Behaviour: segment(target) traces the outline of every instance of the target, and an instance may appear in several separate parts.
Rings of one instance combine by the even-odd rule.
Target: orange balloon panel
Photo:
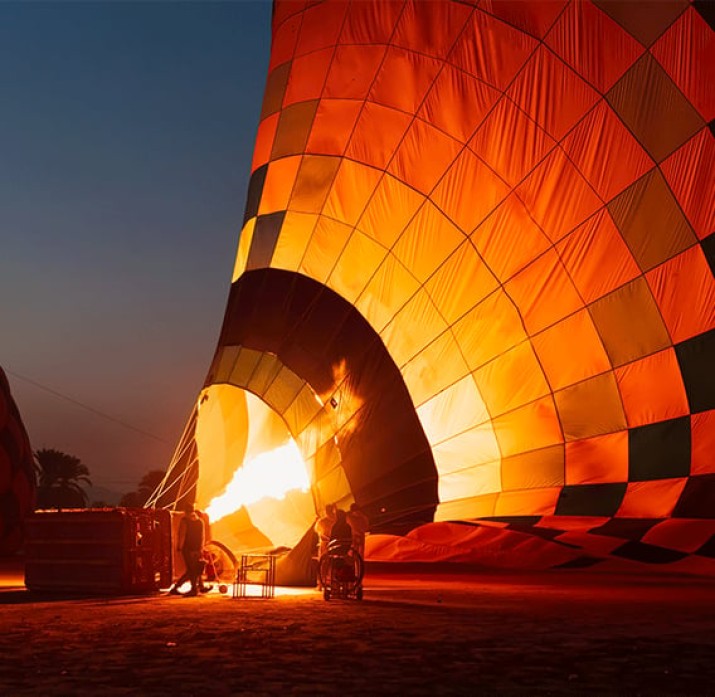
[[[701,204],[715,199],[715,171],[711,164],[715,158],[715,139],[708,130],[703,129],[661,165],[663,174],[698,237],[704,239],[711,235],[715,226],[715,207]]]
[[[715,473],[715,410],[712,410],[692,415],[691,420],[692,444],[692,466],[691,471],[695,474],[710,474]]]
[[[507,90],[507,94],[517,105],[552,137],[558,141],[598,102],[598,94],[575,72],[543,46],[538,48]],[[558,102],[558,108],[553,107]]]
[[[580,310],[540,333],[532,337],[532,343],[542,367],[552,389],[558,390],[607,371],[610,366],[605,350],[591,318],[587,310]],[[574,351],[571,345],[572,336],[579,336],[579,351]]]
[[[580,295],[588,304],[599,298],[624,285],[639,275],[639,269],[611,217],[606,211],[600,211],[586,221],[555,246]]]
[[[418,113],[419,117],[433,124],[452,137],[462,142],[469,140],[475,129],[482,121],[499,98],[498,91],[465,72],[449,65],[445,65],[435,80]]]
[[[552,242],[558,241],[598,210],[602,203],[589,184],[570,161],[562,149],[557,147],[528,176],[522,185],[514,189],[529,210],[531,215],[547,235]]]
[[[404,183],[389,175],[384,175],[380,181],[372,196],[370,197],[364,212],[358,223],[358,228],[388,249],[392,246],[418,209],[424,202],[424,198]]]
[[[345,246],[328,279],[327,285],[347,300],[353,303],[363,290],[368,281],[380,266],[387,253],[385,249],[369,237],[356,230],[353,233]],[[359,266],[354,264],[353,260],[357,255],[363,261]]]
[[[258,212],[262,215],[286,209],[301,160],[301,157],[288,157],[271,162],[268,166],[263,194]]]
[[[653,46],[652,53],[682,92],[707,122],[715,118],[715,93],[708,81],[710,77],[708,69],[715,61],[715,45],[712,38],[712,29],[703,16],[693,9],[688,9],[674,23],[672,29],[664,34]]]
[[[618,513],[619,516],[634,518],[663,518],[671,515],[686,483],[685,479],[675,479],[671,480],[661,480],[642,482],[633,482],[629,483]]]
[[[510,100],[500,99],[493,108],[477,130],[468,146],[505,181],[512,187],[522,180],[543,157],[556,146],[556,142],[549,135]]]
[[[651,423],[680,417],[688,414],[688,403],[675,353],[671,348],[631,363],[616,370],[616,376],[629,427],[641,426]]]
[[[423,403],[431,398],[435,393],[455,384],[469,373],[469,368],[465,360],[454,357],[459,355],[459,348],[452,333],[447,330],[441,334],[438,338],[430,343],[402,368],[402,374],[415,406],[419,408]]]
[[[287,84],[283,103],[283,107],[299,102],[320,98],[323,90],[323,85],[333,58],[334,49],[324,49],[295,58],[292,62],[290,76]]]
[[[436,128],[420,120],[415,120],[411,124],[397,150],[394,157],[388,167],[388,171],[402,181],[408,180],[413,187],[424,194],[430,193],[441,177],[460,152],[461,146],[457,141]],[[426,143],[430,144],[430,158],[424,158],[424,148]]]
[[[340,99],[355,99],[360,106],[368,93],[386,53],[386,47],[378,45],[366,46],[343,45],[336,48],[323,93],[326,98],[334,97]]]
[[[468,149],[461,152],[437,186],[431,196],[437,205],[465,232],[471,231],[494,211],[498,204],[506,198],[509,192],[509,188],[492,169]],[[478,196],[471,199],[460,194],[458,183],[466,178],[480,181]]]
[[[393,247],[395,255],[422,282],[426,281],[446,259],[465,239],[463,232],[446,218],[434,205],[427,201],[417,212],[401,236]]]
[[[660,309],[673,341],[678,343],[711,330],[715,327],[715,279],[700,245],[696,245],[651,272],[646,276]]]
[[[583,304],[572,281],[554,250],[547,250],[505,284],[505,290],[515,303],[523,319],[526,328],[530,335],[537,333],[581,308]]]
[[[269,161],[278,122],[279,115],[276,113],[262,120],[259,126],[257,135],[252,164],[252,170],[254,171],[265,164]]]
[[[339,155],[343,154],[353,130],[362,106],[361,102],[355,100],[322,99],[318,106],[315,118],[306,148],[306,152],[318,154]],[[324,127],[324,123],[330,124],[329,128]]]
[[[464,315],[474,304],[490,295],[499,286],[496,278],[471,242],[463,242],[428,279],[425,286],[442,316],[451,324]]]
[[[652,162],[646,153],[621,122],[604,102],[600,102],[573,130],[564,141],[564,149],[586,179],[593,187],[603,201],[608,201],[645,173],[652,166]]]
[[[525,267],[550,247],[551,243],[540,226],[535,222],[528,208],[516,194],[512,193],[496,209],[474,232],[471,237],[477,249],[496,276],[503,282]]]
[[[567,443],[565,448],[566,470],[566,484],[573,485],[598,484],[624,482],[628,481],[628,435],[625,430],[584,440],[578,440]]]
[[[346,223],[354,227],[382,177],[382,173],[370,167],[356,163],[350,160],[344,159],[336,175],[332,189],[325,204],[324,211],[325,215]]]
[[[545,39],[546,45],[569,66],[602,93],[606,93],[644,51],[644,46],[615,21],[599,8],[590,2],[578,3],[573,2],[569,4]]]
[[[351,140],[346,152],[347,157],[373,166],[382,169],[388,164],[409,126],[411,121],[408,115],[398,110],[367,101],[363,107],[352,135]]]
[[[308,7],[303,13],[303,21],[296,51],[297,56],[309,53],[313,51],[335,45],[342,28],[347,10],[346,3],[331,3],[326,7]],[[321,31],[316,32],[314,28],[318,23]]]
[[[617,383],[613,373],[608,372],[581,382],[557,392],[555,398],[564,437],[566,441],[578,440],[620,430],[626,428],[626,420]]]
[[[370,101],[408,113],[414,113],[424,99],[440,68],[439,62],[422,54],[396,47],[388,47],[376,76],[371,86],[369,97]]]

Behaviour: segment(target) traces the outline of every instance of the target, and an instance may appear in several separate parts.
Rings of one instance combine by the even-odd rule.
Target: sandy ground
[[[490,573],[453,576],[415,572],[406,575],[370,574],[366,580],[364,601],[326,601],[314,590],[284,590],[272,599],[237,599],[214,592],[202,597],[48,598],[31,594],[22,587],[22,570],[0,566],[0,695],[303,695],[715,695],[715,586],[711,579],[611,576],[579,571],[520,574]]]

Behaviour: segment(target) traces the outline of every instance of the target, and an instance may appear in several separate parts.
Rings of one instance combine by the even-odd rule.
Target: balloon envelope
[[[278,2],[274,3],[272,52],[226,319],[205,388],[253,393],[283,420],[308,466],[316,515],[328,503],[357,501],[371,517],[374,536],[367,552],[383,559],[522,560],[549,565],[580,563],[606,555],[639,563],[664,562],[711,572],[715,490],[713,369],[715,309],[712,164],[715,160],[712,31],[697,5],[582,2],[468,4],[463,2]],[[225,432],[226,448],[244,448],[239,427]],[[223,467],[223,460],[206,457],[199,468]]]

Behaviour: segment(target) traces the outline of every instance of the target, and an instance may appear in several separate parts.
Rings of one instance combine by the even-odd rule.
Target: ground
[[[6,566],[0,575],[0,695],[140,695],[213,696],[234,695],[715,695],[715,586],[711,579],[604,575],[578,570],[529,573],[479,573],[452,575],[411,570],[403,575],[377,573],[367,576],[364,600],[324,600],[315,590],[283,590],[273,599],[236,599],[214,591],[202,597],[48,598],[35,596],[22,587],[22,573]]]

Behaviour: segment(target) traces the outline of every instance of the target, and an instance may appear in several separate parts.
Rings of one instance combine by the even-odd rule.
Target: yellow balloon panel
[[[446,331],[421,351],[402,368],[404,380],[416,407],[421,405],[435,394],[440,392],[449,386],[459,381],[469,373],[469,369],[464,359],[451,331]]]
[[[375,191],[358,223],[358,228],[379,243],[390,249],[424,201],[424,197],[419,194],[393,176],[385,174],[379,183]]]
[[[272,259],[272,266],[276,268],[297,271],[304,256],[318,219],[318,215],[288,211],[285,216],[280,236],[276,244]]]
[[[482,424],[488,422],[490,417],[482,398],[472,377],[468,376],[441,392],[420,407],[417,412],[428,439],[433,444],[437,444],[455,435],[468,430],[476,424]]]
[[[395,255],[406,267],[410,269],[420,282],[424,283],[444,261],[464,240],[464,234],[452,223],[433,204],[426,202],[418,211],[394,246],[393,251]]]
[[[381,331],[420,287],[418,282],[414,277],[393,255],[388,255],[376,272],[364,292],[358,299],[355,305],[363,315],[377,331]]]
[[[196,441],[198,449],[200,466],[197,490],[197,502],[203,509],[212,498],[222,491],[231,479],[236,469],[246,456],[248,448],[248,429],[249,417],[245,392],[229,385],[213,385],[202,392],[200,397],[196,431]]]
[[[547,395],[550,391],[539,365],[530,342],[522,343],[498,356],[481,368],[472,374],[492,418],[500,415]]]
[[[380,334],[382,339],[398,366],[402,366],[410,360],[428,344],[447,329],[447,324],[439,314],[426,291],[420,289],[406,304]]]
[[[436,306],[446,321],[452,324],[496,289],[499,283],[489,268],[469,241],[465,241],[460,246],[425,283],[425,287]]]
[[[356,230],[349,239],[329,277],[327,285],[349,302],[354,302],[364,289],[388,253],[384,248],[369,237]],[[360,265],[355,263],[355,259],[361,259]]]
[[[527,337],[521,318],[512,301],[502,290],[498,289],[487,297],[453,325],[454,334],[471,369],[477,369],[499,355],[523,342]]]
[[[299,267],[300,272],[315,279],[322,283],[326,282],[340,255],[345,247],[352,232],[352,227],[320,215],[313,231],[311,238]]]

